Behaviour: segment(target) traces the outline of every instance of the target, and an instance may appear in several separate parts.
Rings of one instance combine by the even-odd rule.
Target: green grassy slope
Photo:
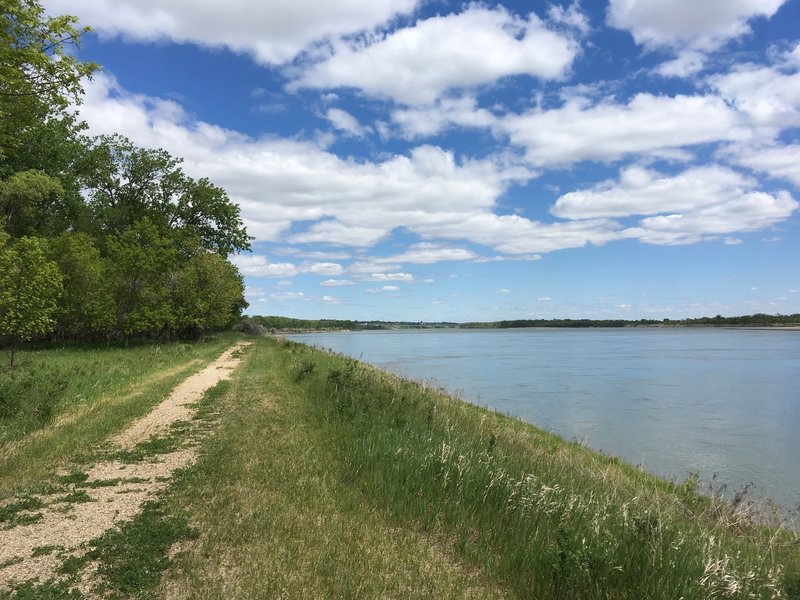
[[[182,481],[171,501],[190,512],[201,533],[180,557],[163,590],[190,589],[190,597],[460,597],[581,598],[748,598],[799,597],[800,552],[794,535],[753,525],[744,514],[695,493],[690,486],[673,485],[518,421],[477,408],[353,361],[289,342],[261,340],[228,391],[221,428],[196,468]]]

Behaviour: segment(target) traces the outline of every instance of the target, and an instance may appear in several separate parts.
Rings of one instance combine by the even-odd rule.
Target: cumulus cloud
[[[413,275],[407,273],[400,272],[396,273],[370,273],[365,279],[369,281],[378,282],[391,281],[412,282],[414,279]]]
[[[588,190],[581,190],[563,195],[552,208],[553,214],[574,219],[647,215],[634,226],[617,233],[620,238],[636,238],[647,243],[665,245],[693,243],[727,234],[765,229],[789,217],[800,206],[787,191],[781,191],[774,195],[756,190],[757,182],[729,168],[713,166],[689,169],[674,176],[663,175],[655,171],[639,167],[631,167],[623,171],[618,182],[607,182]]]
[[[326,119],[338,130],[355,137],[363,137],[372,131],[369,127],[363,127],[354,116],[346,111],[338,108],[330,108],[326,113]]]
[[[273,263],[268,261],[267,257],[261,255],[249,254],[232,255],[231,260],[237,267],[241,273],[248,276],[263,277],[275,277],[277,278],[290,277],[297,275],[299,271],[295,265],[291,263]]]
[[[793,52],[785,56],[782,61],[772,66],[758,65],[750,63],[737,66],[728,73],[709,77],[709,83],[722,97],[750,119],[754,126],[769,128],[767,133],[774,133],[781,128],[800,126],[800,64],[795,60],[800,53],[800,43]]]
[[[329,279],[320,283],[320,286],[325,287],[333,287],[350,286],[356,284],[351,280],[344,279],[344,280]]]
[[[477,258],[477,254],[470,250],[463,248],[448,246],[432,243],[419,243],[412,245],[403,253],[386,257],[374,257],[372,260],[376,263],[399,263],[429,264],[446,261],[460,261],[469,260]]]
[[[403,136],[410,139],[435,135],[452,125],[468,128],[490,128],[496,124],[497,118],[493,113],[486,109],[478,107],[477,101],[474,97],[464,96],[457,98],[447,98],[439,100],[431,105],[396,109],[391,114],[392,121],[399,127]]]
[[[525,148],[527,159],[535,166],[567,164],[584,160],[613,161],[635,153],[660,153],[698,144],[748,139],[750,134],[740,114],[717,96],[658,96],[641,92],[625,104],[608,101],[588,106],[585,99],[572,99],[560,108],[548,110],[538,109],[519,115],[508,115],[498,122],[497,129],[508,135],[512,143]]]
[[[386,35],[334,42],[331,56],[300,71],[289,88],[355,88],[374,96],[387,97],[408,105],[431,103],[452,90],[476,87],[510,75],[527,75],[546,80],[563,78],[579,50],[579,45],[570,35],[550,29],[534,13],[525,18],[510,14],[503,6],[492,9],[474,3],[461,13],[434,17],[419,21],[412,27],[400,29]]]
[[[691,211],[701,207],[710,206],[733,197],[739,197],[757,187],[756,181],[728,168],[713,165],[689,169],[675,176],[666,176],[656,171],[639,166],[633,166],[623,169],[618,182],[606,181],[588,190],[579,190],[561,195],[551,209],[552,214],[562,218],[579,219],[606,217],[623,217],[633,215],[650,215],[668,212]]]
[[[723,155],[740,165],[759,172],[765,173],[772,177],[785,179],[791,182],[800,189],[800,144],[778,145],[755,147],[738,147],[728,148]]]
[[[747,177],[717,168],[689,170],[672,179],[638,166],[624,171],[619,183],[562,196],[553,213],[566,221],[540,222],[518,215],[497,215],[498,200],[512,184],[529,181],[538,169],[588,160],[613,161],[632,155],[676,155],[688,145],[752,139],[745,117],[716,96],[665,97],[641,94],[624,104],[609,102],[592,105],[573,99],[562,107],[499,118],[494,130],[506,132],[513,143],[525,149],[528,168],[505,156],[474,160],[433,145],[418,145],[404,154],[390,154],[373,161],[341,158],[312,141],[272,137],[254,138],[191,118],[176,102],[127,93],[110,77],[102,74],[89,83],[81,113],[93,133],[123,133],[139,145],[164,148],[185,159],[184,167],[191,176],[207,177],[224,188],[241,207],[244,222],[256,240],[300,244],[328,244],[367,249],[399,229],[418,235],[425,242],[382,260],[359,260],[345,268],[354,280],[403,274],[402,263],[422,264],[446,260],[482,260],[476,252],[457,245],[466,242],[480,244],[504,257],[535,258],[542,253],[633,237],[652,243],[674,243],[770,226],[794,211],[794,201],[787,195],[758,194]],[[301,272],[314,272],[325,277],[339,276],[344,268],[322,255],[305,263],[272,263],[257,255],[238,258],[241,271],[257,276],[290,277]],[[737,190],[730,205],[706,205],[707,215],[679,203],[682,193],[694,185],[694,198]],[[663,188],[671,192],[660,210],[643,208],[645,200],[634,196],[636,182],[656,194]],[[628,229],[615,218],[629,210],[625,203],[636,203],[639,213],[655,219]],[[740,151],[736,160],[757,169],[779,164],[776,155],[764,154],[761,165]],[[703,222],[730,218],[730,225],[703,226]],[[580,204],[579,199],[589,197],[605,201]],[[787,163],[784,173],[791,178],[796,169]],[[748,218],[739,218],[733,209],[738,206]]]
[[[798,208],[798,204],[787,191],[782,191],[774,195],[763,192],[755,192],[728,199],[720,203],[690,212],[656,216],[643,219],[640,223],[640,227],[629,231],[630,235],[648,243],[665,245],[688,244],[708,239],[715,239],[721,235],[737,232],[755,231],[767,228],[784,220]]]
[[[303,264],[300,268],[301,272],[311,273],[313,274],[325,276],[335,276],[343,273],[344,269],[339,263],[323,262],[321,263],[315,263]]]
[[[290,60],[314,43],[370,29],[386,22],[398,15],[411,13],[419,0],[338,0],[334,2],[323,0],[271,0],[267,2],[229,2],[222,7],[217,3],[186,0],[45,0],[44,4],[50,14],[74,14],[103,36],[119,36],[138,41],[166,41],[227,48],[235,52],[247,53],[263,64],[280,64]]]
[[[610,0],[606,19],[610,26],[629,31],[637,43],[649,49],[664,48],[674,50],[678,55],[676,59],[661,66],[661,75],[688,76],[702,69],[706,53],[716,50],[729,41],[751,33],[749,22],[755,18],[771,18],[787,0]]]

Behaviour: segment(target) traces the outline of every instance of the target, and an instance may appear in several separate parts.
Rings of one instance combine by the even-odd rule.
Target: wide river
[[[683,479],[691,472],[698,473],[704,485],[727,486],[726,498],[746,484],[752,484],[755,494],[772,498],[789,511],[800,506],[800,331],[713,329],[626,329],[425,330],[311,334],[288,336],[293,339],[346,354],[412,379],[430,381],[473,403],[522,418],[569,439],[574,439],[671,479]]]

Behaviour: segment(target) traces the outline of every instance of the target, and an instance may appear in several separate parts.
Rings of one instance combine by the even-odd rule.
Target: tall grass
[[[324,355],[314,349],[286,343],[285,349],[293,356],[290,370],[337,449],[341,479],[361,490],[371,510],[387,511],[397,522],[418,522],[425,530],[445,532],[464,556],[523,597],[550,598],[800,598],[800,551],[796,537],[787,532],[764,527],[719,501],[697,494],[691,485],[672,484],[507,417],[473,407],[342,356]]]

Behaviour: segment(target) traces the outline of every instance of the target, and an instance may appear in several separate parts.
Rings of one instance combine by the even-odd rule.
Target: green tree
[[[201,250],[189,259],[176,275],[174,293],[175,303],[176,325],[183,333],[194,333],[202,336],[211,330],[220,329],[231,324],[240,317],[241,311],[245,308],[243,279],[237,268],[221,256]]]
[[[58,217],[60,200],[64,195],[64,189],[59,181],[38,170],[28,170],[15,173],[5,181],[0,181],[0,214],[4,217],[6,230],[15,237],[30,235],[52,235],[64,225]]]
[[[177,264],[177,251],[172,240],[162,234],[160,229],[144,218],[120,236],[109,236],[107,243],[107,259],[110,264],[109,279],[116,308],[116,325],[127,346],[130,336],[159,333],[171,328],[175,320],[171,300],[171,280]]]
[[[20,343],[52,331],[57,302],[62,287],[61,276],[55,263],[47,259],[43,241],[37,238],[24,237],[11,244],[8,235],[0,231],[0,337],[10,350],[10,366],[13,367],[16,349]]]
[[[179,245],[190,248],[196,243],[222,255],[249,249],[249,237],[241,222],[239,207],[231,202],[224,190],[203,179],[196,181],[184,174],[180,167],[181,160],[173,157],[166,150],[138,148],[123,136],[101,136],[88,153],[85,182],[94,219],[102,233],[119,235],[140,220],[147,219],[153,224],[171,231]]]
[[[81,78],[90,76],[97,68],[96,64],[79,60],[73,52],[80,42],[81,35],[89,29],[78,27],[76,17],[68,16],[48,17],[38,0],[3,0],[0,15],[0,157],[6,154],[14,154],[18,143],[27,128],[63,111],[70,104],[80,102],[82,91]]]
[[[102,257],[92,238],[84,233],[65,233],[50,241],[50,257],[58,266],[63,278],[63,291],[58,304],[55,329],[60,337],[81,338],[92,338],[108,333],[115,324],[115,306],[109,279],[109,266]]]

